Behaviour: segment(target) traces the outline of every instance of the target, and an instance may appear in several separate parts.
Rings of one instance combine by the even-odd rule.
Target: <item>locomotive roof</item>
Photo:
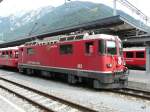
[[[1,51],[10,50],[18,50],[18,46],[14,46],[16,47],[10,47],[4,48],[0,48]]]
[[[49,44],[53,44],[59,42],[73,41],[82,40],[97,39],[113,40],[115,40],[116,39],[120,41],[121,41],[118,36],[111,35],[105,34],[97,34],[89,35],[88,33],[84,33],[84,34],[73,35],[65,36],[60,37],[59,40],[41,40],[43,41],[39,40],[37,40],[30,42],[28,42],[24,45],[33,45],[40,44],[38,45]]]
[[[145,50],[145,47],[132,47],[128,48],[123,48],[123,51],[136,51]]]

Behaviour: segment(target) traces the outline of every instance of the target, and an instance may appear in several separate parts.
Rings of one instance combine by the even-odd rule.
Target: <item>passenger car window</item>
[[[144,58],[144,52],[136,52],[136,58]]]
[[[126,58],[133,58],[133,52],[126,52]]]
[[[73,46],[70,44],[66,44],[64,45],[60,45],[60,53],[63,54],[72,54],[73,52]]]

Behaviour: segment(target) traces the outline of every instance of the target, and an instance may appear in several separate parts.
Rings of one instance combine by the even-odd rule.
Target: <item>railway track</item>
[[[150,91],[146,91],[137,89],[129,88],[124,88],[126,89],[116,90],[111,90],[116,93],[117,93],[131,96],[143,99],[150,100]]]
[[[97,111],[81,105],[74,103],[70,101],[65,100],[52,95],[50,95],[41,91],[35,89],[18,83],[12,81],[5,78],[1,78],[0,76],[0,88],[4,89],[27,101],[32,104],[38,107],[45,112],[97,112]]]

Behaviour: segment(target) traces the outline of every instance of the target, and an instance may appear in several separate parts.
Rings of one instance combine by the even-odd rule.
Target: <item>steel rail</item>
[[[1,85],[0,84],[0,88],[1,88],[11,93],[16,95],[18,97],[24,100],[25,100],[30,103],[34,105],[35,106],[36,106],[45,112],[54,112],[54,111],[49,109],[44,106],[43,106],[40,104],[22,95],[17,93],[17,92],[11,90]]]
[[[123,88],[125,89],[117,90],[111,90],[111,92],[113,92],[126,95],[132,96],[138,98],[145,99],[146,100],[150,100],[150,91],[143,90],[130,88]]]
[[[59,102],[63,104],[65,104],[80,111],[87,112],[99,112],[96,110],[92,109],[88,107],[86,107],[82,105],[80,105],[71,101],[66,100],[53,95],[48,94],[45,92],[38,90],[34,88],[29,87],[25,85],[17,83],[9,79],[8,79],[1,77],[0,76],[0,80],[2,80],[12,84],[28,90],[38,94],[40,95],[48,98]],[[49,110],[45,108],[47,107],[41,107],[43,108],[47,111],[53,112],[53,110]],[[27,100],[31,102],[33,102],[29,100],[30,99],[24,98]],[[42,106],[39,104],[35,104],[38,105],[40,107]],[[37,103],[33,101],[34,104]],[[18,93],[19,97],[20,95]],[[25,97],[23,96],[21,96],[21,97]]]

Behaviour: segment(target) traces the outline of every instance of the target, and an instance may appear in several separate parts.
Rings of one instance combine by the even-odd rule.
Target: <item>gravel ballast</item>
[[[60,81],[54,81],[49,79],[49,80],[42,78],[34,76],[29,76],[14,72],[7,71],[3,70],[0,70],[0,76],[3,77],[13,80],[19,83],[27,85],[43,91],[50,94],[72,101],[97,110],[103,112],[109,111],[110,112],[150,112],[150,101],[140,99],[129,96],[122,95],[114,93],[102,91],[100,90],[95,90],[88,88],[72,86],[66,83],[64,83]]]

